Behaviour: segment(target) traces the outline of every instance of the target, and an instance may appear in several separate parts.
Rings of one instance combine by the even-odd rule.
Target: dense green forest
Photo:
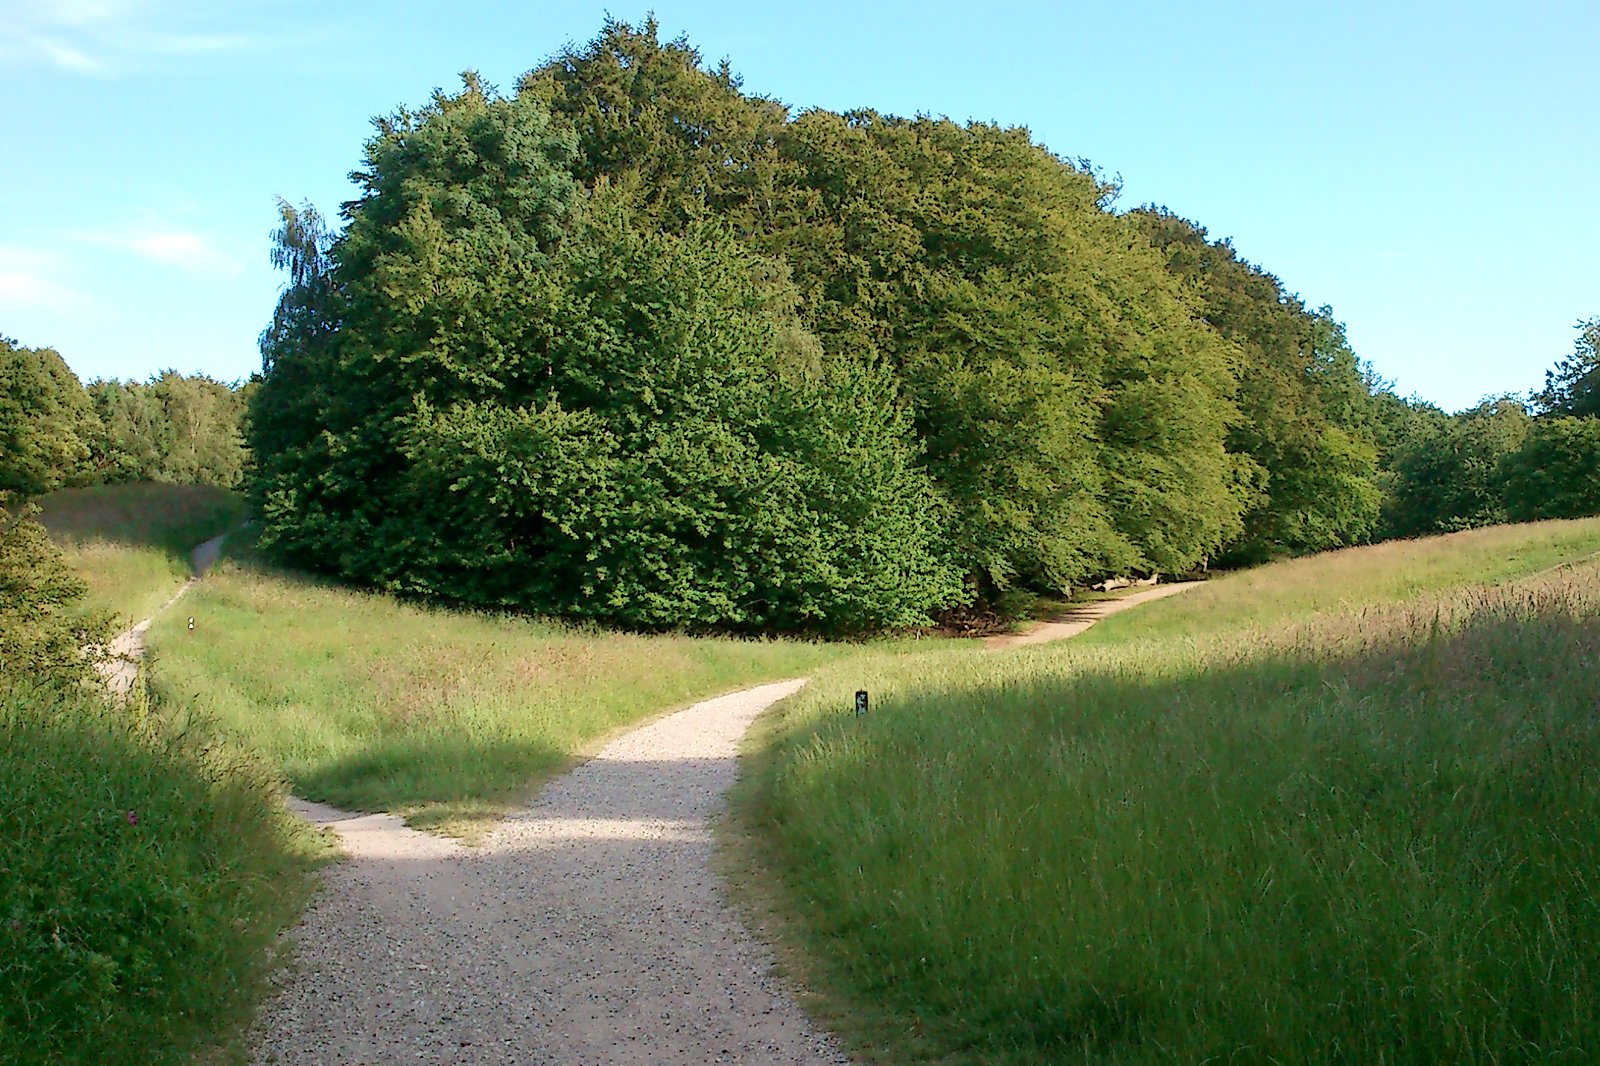
[[[244,422],[253,383],[237,389],[201,374],[186,376],[169,369],[145,382],[95,380],[84,386],[53,348],[28,348],[0,335],[0,496],[32,497],[66,486],[148,481],[238,486],[248,464]]]
[[[467,74],[462,90],[377,120],[337,230],[312,207],[281,203],[272,256],[290,279],[262,339],[263,376],[242,390],[169,374],[144,384],[97,382],[82,390],[54,353],[7,346],[0,403],[22,404],[0,470],[0,487],[35,493],[58,483],[145,478],[248,483],[264,520],[264,542],[285,560],[379,588],[635,626],[848,633],[911,625],[1021,590],[1066,590],[1106,576],[1245,564],[1383,538],[1600,510],[1596,319],[1532,396],[1494,398],[1456,416],[1394,393],[1354,353],[1330,307],[1312,307],[1201,226],[1154,205],[1120,212],[1115,183],[1036,142],[1025,128],[790,107],[745,90],[726,63],[709,69],[686,41],[661,42],[655,26],[608,21],[594,42],[559,53],[503,93]]]

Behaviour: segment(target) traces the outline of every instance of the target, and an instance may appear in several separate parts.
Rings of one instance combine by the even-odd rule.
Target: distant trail
[[[192,574],[155,613],[114,637],[108,646],[109,657],[94,664],[114,698],[125,699],[132,693],[145,652],[145,636],[154,619],[171,607],[193,587],[218,560],[226,534],[221,534],[202,543],[190,552]]]
[[[476,850],[409,829],[391,815],[356,815],[297,801],[294,809],[339,831],[350,858],[334,868],[296,933],[298,958],[258,1027],[256,1063],[655,1064],[848,1062],[829,1037],[815,1029],[772,978],[770,954],[746,931],[711,870],[711,824],[737,774],[737,742],[759,712],[805,685],[793,679],[702,702],[615,739],[595,758],[547,785],[531,807],[508,818]]]
[[[1155,586],[1147,590],[1117,599],[1098,601],[1072,608],[1050,621],[1038,624],[1021,633],[1004,634],[983,638],[987,647],[1000,648],[1043,643],[1077,636],[1105,617],[1144,603],[1187,591],[1205,583],[1197,581],[1188,581]]]

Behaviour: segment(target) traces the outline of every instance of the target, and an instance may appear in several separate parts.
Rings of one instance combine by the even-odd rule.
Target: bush
[[[81,648],[104,638],[105,623],[84,617],[77,606],[85,591],[84,583],[69,572],[59,551],[52,545],[44,528],[32,519],[39,509],[28,504],[14,513],[4,508],[5,498],[0,493],[0,679],[27,677],[59,683],[87,678],[89,665]]]
[[[153,1063],[191,1062],[197,1050],[242,1032],[263,986],[279,931],[297,915],[308,887],[309,839],[276,803],[271,782],[255,764],[202,730],[152,718],[141,725],[88,692],[68,692],[0,678],[0,988],[0,1062]]]

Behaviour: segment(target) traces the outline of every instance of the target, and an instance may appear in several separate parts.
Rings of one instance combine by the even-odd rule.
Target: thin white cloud
[[[244,50],[263,43],[245,33],[219,32],[215,26],[197,24],[192,10],[162,0],[33,0],[0,0],[0,57],[41,62],[70,73],[106,77],[156,64],[160,60],[179,56]],[[212,10],[229,11],[227,4]]]
[[[98,76],[109,73],[108,66],[72,44],[44,35],[38,35],[32,39],[35,48],[56,65],[69,71]]]
[[[25,247],[0,245],[0,307],[9,310],[44,310],[63,313],[83,310],[91,304],[87,297],[58,279],[56,275],[64,272],[65,264],[59,256]]]
[[[77,234],[76,238],[82,242],[125,251],[151,261],[177,267],[194,274],[220,274],[231,277],[238,276],[242,271],[242,264],[222,250],[209,238],[199,233],[157,224],[135,228]]]

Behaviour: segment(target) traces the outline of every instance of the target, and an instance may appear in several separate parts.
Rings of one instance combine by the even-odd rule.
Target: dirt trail
[[[617,738],[595,758],[548,785],[531,807],[504,820],[478,849],[410,829],[394,814],[354,814],[290,797],[288,807],[309,821],[337,831],[348,857],[327,872],[325,885],[295,932],[298,952],[253,1032],[257,1063],[652,1064],[848,1062],[831,1037],[815,1028],[773,978],[771,955],[745,929],[714,874],[711,825],[737,775],[737,744],[756,715],[807,683],[801,679],[766,685],[696,704]],[[1070,617],[986,642],[994,647],[1072,637],[1108,614],[1192,587],[1178,583],[1076,610]],[[118,637],[107,684],[123,694],[132,689],[150,618]],[[194,550],[195,574],[162,609],[176,603],[219,557],[220,536]]]
[[[257,1063],[808,1063],[848,1061],[775,984],[767,952],[744,928],[712,872],[711,822],[735,778],[737,742],[758,713],[805,684],[800,680],[771,684],[700,703],[618,738],[595,758],[548,785],[531,807],[505,820],[478,849],[410,830],[390,815],[356,816],[312,804],[296,804],[304,814],[339,831],[351,858],[334,869],[296,934],[299,958],[258,1027]]]
[[[192,550],[191,557],[192,574],[155,613],[114,637],[108,646],[109,657],[94,664],[113,696],[119,699],[127,699],[133,690],[145,652],[145,636],[156,617],[168,610],[194,586],[217,561],[227,534],[222,534],[205,541]]]
[[[1144,603],[1187,591],[1205,582],[1191,581],[1154,586],[1144,591],[1116,599],[1092,602],[1072,609],[1050,621],[1037,624],[1020,633],[1011,633],[984,638],[987,647],[1000,648],[1043,643],[1077,636],[1105,617]]]

